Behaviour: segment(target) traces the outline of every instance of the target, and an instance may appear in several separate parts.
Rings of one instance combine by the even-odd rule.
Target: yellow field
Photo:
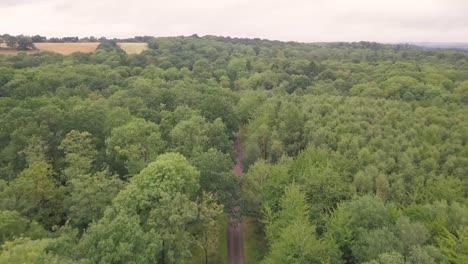
[[[118,43],[119,46],[128,54],[138,54],[147,49],[148,49],[147,43]]]
[[[36,48],[42,51],[49,51],[59,53],[65,55],[67,55],[76,52],[83,52],[85,53],[94,52],[99,44],[98,42],[85,42],[81,43],[35,43]]]
[[[67,55],[76,52],[82,52],[87,53],[94,52],[100,43],[98,42],[84,42],[82,43],[35,43],[37,50],[26,51],[28,54],[37,53],[42,51],[46,51],[55,52],[60,54]],[[131,54],[136,54],[140,53],[148,48],[146,43],[117,43],[126,53]],[[7,50],[4,43],[0,45],[0,55],[15,55],[20,51],[12,50]]]

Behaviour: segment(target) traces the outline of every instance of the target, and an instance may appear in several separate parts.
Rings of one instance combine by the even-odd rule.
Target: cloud
[[[0,1],[0,7],[4,7],[13,6],[21,5],[25,4],[30,3],[33,1],[31,0],[4,0]]]
[[[1,0],[0,9],[2,16],[0,32],[16,34],[40,34],[50,36],[90,36],[127,37],[138,35],[170,36],[177,35],[206,34],[245,37],[257,37],[284,40],[292,40],[309,42],[318,41],[356,41],[363,40],[389,42],[410,41],[427,41],[442,42],[447,41],[468,42],[468,17],[464,13],[468,8],[468,1],[460,0],[353,0],[202,0],[164,0],[75,0]]]

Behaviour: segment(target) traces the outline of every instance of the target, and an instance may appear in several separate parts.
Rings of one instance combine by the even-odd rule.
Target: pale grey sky
[[[468,42],[468,0],[166,0],[0,0],[0,33],[55,36],[82,36],[130,37],[138,35],[168,36],[197,34],[202,35],[218,35],[238,37],[262,38],[308,42],[327,41],[358,41],[363,40],[385,42]]]

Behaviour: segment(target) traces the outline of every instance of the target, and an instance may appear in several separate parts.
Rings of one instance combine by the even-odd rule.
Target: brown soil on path
[[[230,221],[227,232],[228,232],[227,246],[228,248],[228,260],[229,264],[244,264],[244,248],[243,239],[244,231],[243,225],[240,221],[241,209],[239,206],[236,206],[230,210],[232,215]],[[235,142],[236,158],[236,163],[233,168],[233,172],[239,177],[242,177],[242,153],[240,137],[237,133]]]
[[[243,236],[243,225],[240,223],[232,223],[232,221],[229,225],[228,230],[228,258],[229,264],[245,264],[244,259]]]
[[[233,172],[239,177],[242,177],[243,172],[242,171],[242,148],[241,144],[240,137],[238,134],[236,137],[235,143],[236,159],[236,163],[233,168]]]

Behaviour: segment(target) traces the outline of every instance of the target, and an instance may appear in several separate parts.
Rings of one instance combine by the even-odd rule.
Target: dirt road
[[[235,206],[235,207],[231,209],[231,213],[230,222],[228,228],[228,246],[228,260],[229,264],[245,264],[244,258],[243,229],[243,225],[240,218],[241,213],[241,209],[239,206]],[[233,172],[239,177],[242,177],[242,151],[241,147],[240,136],[236,135],[235,145],[236,155],[236,163],[233,168]]]

